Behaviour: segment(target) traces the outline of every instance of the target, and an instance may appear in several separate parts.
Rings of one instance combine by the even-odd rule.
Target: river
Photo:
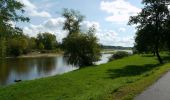
[[[48,57],[30,58],[11,58],[3,60],[0,61],[0,86],[3,86],[15,83],[14,81],[17,80],[23,80],[21,81],[27,80],[31,80],[39,78],[51,76],[59,74],[61,74],[75,70],[79,68],[78,66],[75,66],[68,64],[62,55],[58,55],[60,56],[52,57]],[[101,64],[106,63],[108,62],[109,58],[112,54],[102,54],[101,60],[94,63],[97,65]]]

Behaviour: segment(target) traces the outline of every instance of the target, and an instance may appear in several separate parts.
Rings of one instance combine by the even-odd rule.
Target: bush
[[[130,55],[128,52],[123,51],[119,51],[115,53],[110,59],[110,61],[114,60],[115,59],[120,59],[126,57]]]

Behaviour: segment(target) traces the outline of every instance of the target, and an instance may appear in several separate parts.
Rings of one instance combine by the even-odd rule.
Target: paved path
[[[154,84],[151,86],[146,90],[134,99],[135,100],[170,100],[170,72],[167,73]]]

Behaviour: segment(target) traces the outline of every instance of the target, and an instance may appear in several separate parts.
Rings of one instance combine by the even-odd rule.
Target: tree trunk
[[[163,64],[163,61],[161,57],[160,56],[158,49],[156,49],[155,52],[160,64]]]
[[[156,56],[156,54],[154,50],[153,52],[153,56]]]

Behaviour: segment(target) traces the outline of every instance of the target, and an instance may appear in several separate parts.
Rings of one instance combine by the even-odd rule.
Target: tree
[[[4,58],[6,53],[6,46],[5,43],[6,45],[6,40],[3,38],[1,38],[0,41],[0,57]]]
[[[24,21],[22,22],[29,21],[29,18],[28,17],[24,17],[24,16],[20,14],[24,13],[23,7],[25,6],[16,0],[0,0],[0,39],[4,41],[2,42],[1,43],[1,52],[0,50],[1,55],[3,54],[6,46],[5,47],[6,43],[5,45],[6,41],[6,38],[11,36],[14,33],[22,32],[22,30],[17,27],[13,26],[12,25],[11,23],[15,22]]]
[[[164,33],[165,33],[164,37],[166,40],[165,44],[166,46],[166,50],[167,48],[170,52],[170,15],[169,18],[167,19],[169,19],[166,23],[166,25]]]
[[[64,29],[68,31],[69,35],[65,38],[63,40],[63,47],[65,52],[65,56],[69,63],[76,65],[79,65],[80,67],[84,66],[88,66],[93,64],[94,61],[98,61],[100,57],[100,46],[97,39],[94,35],[95,33],[95,29],[94,27],[90,28],[88,32],[84,33],[81,32],[80,27],[80,23],[84,20],[81,18],[83,18],[81,14],[80,16],[80,13],[73,10],[67,10],[63,12],[63,15],[66,19],[65,24],[63,28]]]
[[[83,20],[84,18],[85,17],[81,15],[80,12],[76,11],[72,9],[70,9],[70,10],[65,8],[63,11],[62,16],[67,20],[64,22],[64,26],[63,29],[67,31],[68,31],[69,35],[73,33],[76,33],[80,31],[80,24]]]
[[[21,37],[17,36],[19,37],[13,37],[13,38],[8,40],[8,44],[7,47],[8,45],[7,51],[9,55],[16,56],[20,56],[22,54],[26,54],[28,49],[28,44],[29,46],[28,41],[28,39],[24,37]]]
[[[48,33],[40,33],[39,35],[38,33],[37,40],[39,47],[43,48],[43,46],[45,50],[53,50],[56,46],[57,45],[56,36],[52,34]]]
[[[170,2],[170,0],[143,0],[142,4],[143,3],[145,5],[141,12],[136,16],[131,16],[130,21],[129,19],[129,24],[137,24],[137,28],[138,30],[136,38],[136,45],[137,49],[146,47],[146,49],[139,49],[143,51],[145,50],[150,51],[154,50],[153,51],[155,52],[158,59],[160,63],[163,63],[161,56],[160,58],[159,50],[160,50],[162,45],[166,42],[166,39],[164,38],[165,32],[166,23],[168,20],[169,13],[168,6]],[[143,43],[145,44],[142,44]]]
[[[29,42],[28,40],[29,45],[29,49],[32,50],[37,49],[36,38],[34,37],[28,38]]]
[[[96,37],[94,35],[88,34],[84,34],[78,33],[80,34],[72,34],[68,36],[68,37],[63,40],[63,42],[65,53],[66,58],[67,58],[69,63],[76,65],[83,66],[87,66],[92,65],[94,61],[98,61],[100,57],[100,45],[96,42],[98,42]]]
[[[154,54],[154,48],[152,44],[154,44],[154,38],[151,37],[154,35],[152,28],[153,30],[152,26],[148,26],[142,29],[137,31],[135,41],[135,48],[137,49],[138,53],[149,53],[153,52]]]

